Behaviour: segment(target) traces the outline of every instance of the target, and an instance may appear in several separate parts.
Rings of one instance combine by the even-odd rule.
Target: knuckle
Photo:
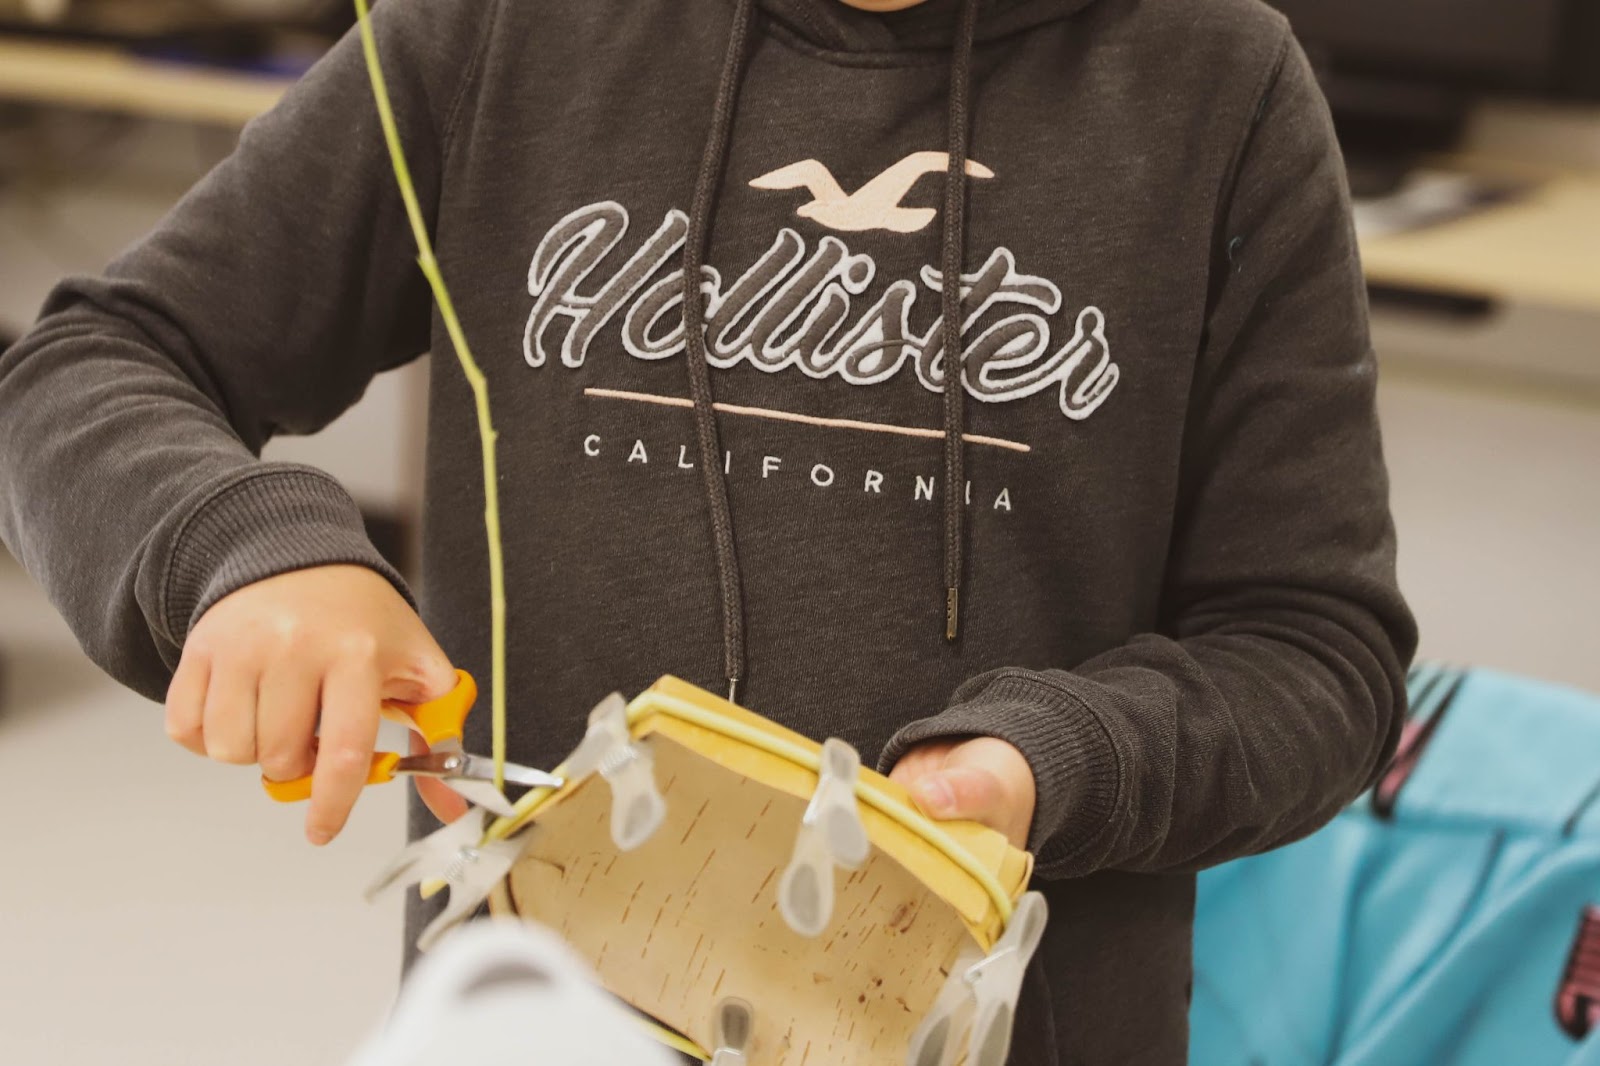
[[[439,693],[441,689],[447,690],[455,681],[454,670],[443,656],[424,651],[412,651],[401,657],[387,673],[389,683],[398,685],[412,694],[409,698],[420,700]]]
[[[182,655],[183,660],[205,660],[211,658],[216,650],[216,641],[212,634],[215,627],[207,625],[204,618],[190,633],[184,643]]]
[[[341,775],[353,773],[358,770],[365,772],[371,763],[372,753],[354,745],[345,744],[324,747],[318,759],[326,761],[326,765],[330,771]]]
[[[256,760],[255,752],[246,746],[236,742],[220,742],[207,745],[208,755],[214,760],[225,764],[242,766],[254,764]]]
[[[260,752],[260,766],[267,777],[272,780],[291,780],[305,775],[312,766],[311,752],[303,747],[291,745],[276,745]]]
[[[239,641],[220,648],[210,654],[210,690],[215,693],[219,688],[226,689],[226,683],[236,678],[251,677],[259,673],[259,668],[255,660],[253,644],[245,641]]]
[[[292,613],[282,613],[262,621],[262,641],[274,651],[280,653],[291,651],[300,645],[304,639],[305,625],[302,619]]]
[[[964,809],[986,809],[992,805],[997,789],[992,779],[985,775],[973,774],[950,775],[949,781],[958,801]]]
[[[406,651],[397,662],[395,672],[400,678],[418,683],[424,683],[442,673],[437,657],[427,651],[412,648]]]
[[[362,664],[374,663],[378,657],[379,643],[377,637],[369,631],[361,630],[344,633],[339,637],[336,646],[341,658],[350,662]]]
[[[202,734],[198,723],[185,719],[181,720],[168,716],[165,725],[165,732],[169,739],[183,747],[192,749],[200,743]]]

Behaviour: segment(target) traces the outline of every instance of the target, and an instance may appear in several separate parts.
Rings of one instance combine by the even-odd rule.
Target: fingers
[[[361,566],[333,565],[288,571],[239,588],[212,604],[192,629],[167,694],[165,728],[174,741],[193,752],[230,764],[258,763],[269,780],[290,780],[312,774],[313,796],[307,815],[307,836],[323,844],[341,830],[370,773],[382,697],[416,704],[447,695],[457,682],[452,665],[411,606],[383,576]],[[460,803],[451,792],[439,794],[435,806],[447,817]]]
[[[306,823],[306,837],[315,845],[327,844],[344,827],[352,808],[364,788],[378,736],[381,685],[372,641],[353,641],[327,671],[322,686],[320,739],[313,776],[312,795]]]
[[[958,741],[935,741],[916,748],[900,761],[891,777],[907,787],[918,807],[931,817],[943,820],[961,819],[975,821],[1005,834],[1018,848],[1028,845],[1036,801],[1036,784],[1025,756],[1010,743],[994,738],[980,736]]]
[[[455,668],[416,613],[402,601],[398,601],[387,618],[380,646],[384,699],[408,703],[423,703],[445,696],[456,686]]]
[[[913,796],[926,813],[941,819],[968,819],[990,825],[1005,803],[1005,791],[999,779],[989,770],[977,767],[947,767],[939,771],[920,778],[912,788]]]
[[[205,754],[217,761],[235,765],[249,765],[256,763],[256,716],[259,669],[237,660],[230,661],[217,657],[212,663],[205,698],[203,721]]]
[[[316,746],[313,738],[316,731],[321,691],[321,675],[319,670],[302,663],[284,663],[264,676],[259,683],[256,731],[259,762],[264,776],[271,781],[289,781],[311,774],[315,766]]]
[[[950,752],[957,744],[953,741],[932,741],[918,745],[906,753],[896,764],[889,775],[891,780],[910,790],[918,779],[941,768]]]
[[[210,657],[194,647],[185,651],[168,689],[165,707],[165,730],[170,739],[196,755],[205,756],[203,721],[206,694],[209,683],[210,669]]]

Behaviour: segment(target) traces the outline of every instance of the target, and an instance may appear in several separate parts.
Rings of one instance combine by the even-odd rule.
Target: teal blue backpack
[[[1410,677],[1412,713],[1398,753],[1379,785],[1313,837],[1268,854],[1227,864],[1202,874],[1197,902],[1190,1066],[1600,1066],[1600,844],[1600,698],[1482,670],[1467,673],[1425,664]]]

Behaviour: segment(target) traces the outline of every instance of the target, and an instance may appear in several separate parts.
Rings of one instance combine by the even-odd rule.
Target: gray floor
[[[330,849],[316,853],[302,842],[296,813],[265,801],[249,771],[210,765],[174,748],[163,737],[158,709],[116,688],[83,660],[34,587],[8,562],[0,563],[0,645],[9,663],[5,709],[0,715],[0,836],[10,853],[0,885],[0,1064],[116,1064],[131,1066],[336,1064],[381,1016],[390,998],[398,953],[398,908],[362,904],[358,888],[400,841],[398,789],[372,790],[349,833]],[[1517,399],[1390,374],[1382,402],[1403,548],[1402,577],[1422,620],[1427,655],[1533,673],[1600,690],[1594,605],[1600,602],[1600,573],[1591,554],[1600,542],[1600,411],[1560,401]]]
[[[358,895],[368,876],[402,843],[398,787],[371,789],[348,832],[323,852],[303,843],[296,811],[267,801],[250,771],[206,763],[166,741],[158,708],[115,686],[84,659],[36,589],[0,554],[0,647],[6,659],[6,688],[0,722],[0,838],[8,854],[0,879],[0,1062],[10,1066],[114,1064],[121,1066],[316,1066],[340,1062],[389,1004],[399,965],[398,901],[368,907]]]

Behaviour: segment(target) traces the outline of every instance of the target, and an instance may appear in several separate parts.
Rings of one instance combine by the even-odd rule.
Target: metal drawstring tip
[[[737,696],[739,679],[730,677],[728,680],[728,693],[727,700],[731,703],[737,704]]]
[[[959,622],[959,588],[950,586],[947,590],[946,619],[946,641],[953,642],[958,638]]]

